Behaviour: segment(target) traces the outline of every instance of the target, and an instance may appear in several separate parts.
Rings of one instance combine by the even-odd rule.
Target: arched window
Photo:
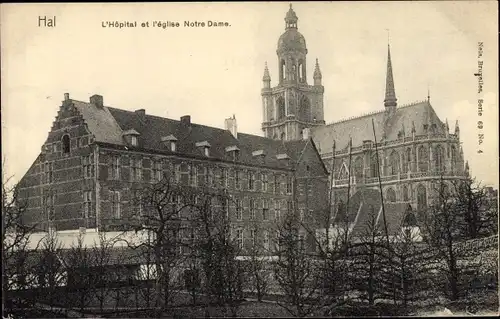
[[[371,173],[371,177],[378,177],[379,175],[379,162],[378,164],[379,158],[378,160],[377,156],[375,152],[371,157],[370,169]]]
[[[389,170],[389,174],[392,175],[397,175],[399,171],[399,155],[397,152],[393,150],[390,156],[389,161],[389,166],[390,164]]]
[[[69,153],[70,151],[70,138],[67,134],[63,136],[62,141],[62,147],[63,153]]]
[[[426,189],[424,185],[419,185],[417,188],[417,210],[420,211],[424,211],[427,207],[427,198]]]
[[[418,149],[418,159],[419,171],[423,172],[427,172],[428,168],[428,153],[427,149],[424,145],[420,145]]]
[[[301,59],[299,62],[298,68],[299,76],[299,80],[300,82],[304,82],[304,76],[303,63]]]
[[[456,166],[457,160],[457,155],[456,148],[453,144],[451,147],[451,171],[454,171]]]
[[[411,170],[411,160],[412,162],[411,153],[411,148],[407,148],[406,153],[406,163],[404,172],[412,171]]]
[[[386,193],[386,198],[388,202],[396,202],[396,194],[393,188],[389,188]]]
[[[280,79],[281,81],[285,80],[286,76],[286,72],[285,70],[286,64],[284,59],[282,59],[280,63]]]
[[[284,118],[285,118],[285,102],[283,98],[284,97],[279,97],[276,102],[277,106],[277,119],[280,120]]]
[[[441,172],[445,171],[444,154],[443,148],[439,145],[437,145],[435,149],[435,153],[434,156],[436,171]]]
[[[354,161],[354,175],[356,179],[357,180],[361,180],[363,176],[363,171],[364,167],[363,165],[363,161],[361,157],[357,157]]]
[[[343,180],[348,178],[348,171],[347,167],[345,163],[343,163],[340,169],[338,177],[339,180]]]
[[[299,109],[299,119],[303,121],[309,122],[311,117],[311,110],[310,103],[309,99],[305,96],[304,95],[301,99]]]
[[[410,198],[409,194],[409,190],[407,186],[405,185],[403,185],[402,192],[403,197],[403,201],[408,202]]]
[[[292,80],[295,81],[296,79],[297,73],[297,69],[295,64],[293,64],[292,67]]]

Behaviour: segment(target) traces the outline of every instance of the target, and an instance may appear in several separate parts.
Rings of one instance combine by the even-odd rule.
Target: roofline
[[[329,176],[329,173],[322,158],[321,157],[321,153],[320,155],[319,151],[316,146],[311,136],[309,139],[311,144],[313,147],[317,156],[318,157],[321,164],[325,173],[325,175]]]
[[[293,171],[293,168],[286,168],[271,166],[251,164],[236,161],[226,160],[218,158],[213,158],[202,156],[203,155],[198,156],[190,154],[180,153],[168,151],[169,150],[162,151],[154,149],[149,149],[137,147],[130,147],[130,146],[114,144],[102,142],[94,142],[101,147],[119,150],[127,152],[143,153],[159,155],[165,155],[183,158],[194,159],[204,161],[219,162],[238,165],[243,166],[264,168],[277,170],[284,171]]]

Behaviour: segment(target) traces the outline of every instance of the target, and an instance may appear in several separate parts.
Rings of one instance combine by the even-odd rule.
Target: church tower
[[[263,114],[262,129],[265,137],[286,140],[295,140],[302,139],[305,129],[324,124],[323,98],[324,88],[322,84],[322,76],[317,58],[313,76],[314,84],[309,86],[307,79],[307,51],[305,38],[298,30],[298,18],[291,5],[285,17],[285,32],[279,37],[277,52],[279,69],[277,86],[271,87],[271,77],[266,63],[264,71],[262,92]]]

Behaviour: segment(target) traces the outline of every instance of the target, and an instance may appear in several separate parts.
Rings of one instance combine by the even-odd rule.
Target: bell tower
[[[307,79],[307,50],[305,38],[298,30],[298,18],[291,5],[285,17],[285,32],[280,36],[276,53],[278,58],[278,82],[275,87],[271,87],[271,77],[266,63],[264,68],[263,87],[261,92],[263,107],[263,120],[262,127],[265,137],[286,140],[295,140],[302,139],[303,129],[324,124],[323,99],[324,88],[321,82],[322,78],[317,58],[314,73],[314,85],[309,85]]]

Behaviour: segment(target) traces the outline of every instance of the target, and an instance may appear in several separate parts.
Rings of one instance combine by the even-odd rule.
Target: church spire
[[[385,96],[384,105],[388,111],[394,111],[397,105],[397,101],[395,93],[394,83],[393,76],[391,59],[390,50],[390,46],[388,43],[388,53],[387,64],[386,85],[386,89]]]
[[[321,85],[322,76],[319,65],[318,59],[316,57],[316,61],[315,68],[313,76],[314,80],[314,85]]]

